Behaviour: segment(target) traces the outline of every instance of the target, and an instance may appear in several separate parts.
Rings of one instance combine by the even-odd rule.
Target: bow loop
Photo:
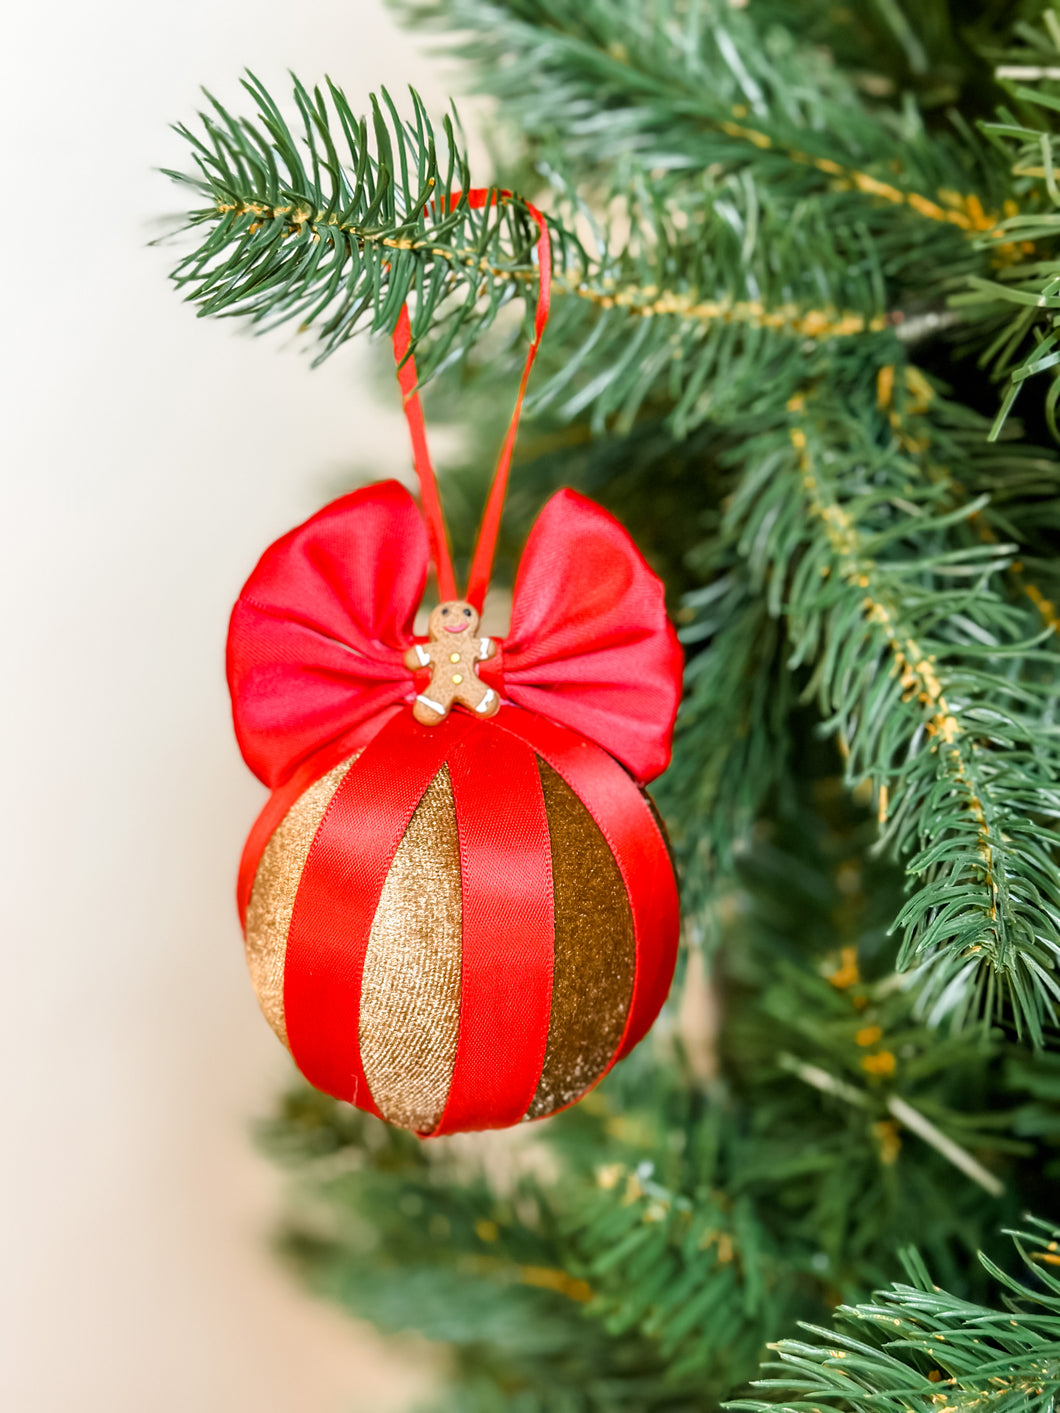
[[[620,760],[641,784],[660,774],[669,763],[673,725],[681,693],[682,652],[666,614],[663,587],[621,525],[599,506],[568,488],[551,497],[531,531],[517,574],[510,631],[502,646],[503,693],[510,701],[588,736]]]
[[[249,578],[232,613],[228,640],[227,666],[237,738],[247,764],[270,789],[283,784],[311,756],[333,745],[331,755],[348,754],[364,744],[412,692],[414,678],[403,662],[403,653],[412,641],[412,622],[423,594],[428,566],[428,541],[423,520],[409,492],[394,480],[360,489],[332,503],[268,548]]]

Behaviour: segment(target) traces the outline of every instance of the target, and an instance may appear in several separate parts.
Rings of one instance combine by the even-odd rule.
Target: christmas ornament
[[[662,587],[618,522],[570,489],[551,497],[532,529],[516,577],[509,634],[495,640],[478,633],[522,400],[548,311],[549,249],[544,220],[529,207],[541,231],[536,253],[541,277],[535,331],[463,598],[458,597],[418,401],[407,312],[398,319],[394,344],[424,511],[396,481],[369,486],[332,503],[267,550],[234,606],[229,638],[228,670],[237,736],[247,763],[273,792],[243,851],[239,890],[249,968],[263,1012],[311,1084],[422,1135],[498,1127],[547,1115],[575,1101],[644,1036],[665,1000],[675,964],[678,922],[677,890],[664,836],[643,785],[666,767],[680,686],[681,652],[665,615]],[[432,559],[441,601],[430,615],[426,640],[412,634]],[[510,194],[471,192],[468,201],[480,206]]]
[[[472,605],[461,600],[438,605],[432,612],[428,624],[428,645],[417,643],[404,655],[405,665],[411,669],[430,668],[431,676],[427,688],[417,696],[413,711],[415,719],[426,725],[433,725],[445,719],[453,703],[458,701],[479,715],[492,717],[499,708],[500,700],[496,692],[478,678],[477,664],[494,657],[497,650],[489,637],[475,638],[480,616]]]

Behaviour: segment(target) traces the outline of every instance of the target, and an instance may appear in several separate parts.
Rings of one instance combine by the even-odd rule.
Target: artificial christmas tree
[[[428,413],[445,410],[476,431],[466,462],[442,477],[460,559],[468,553],[467,512],[482,485],[523,337],[507,306],[536,296],[534,200],[549,218],[553,313],[530,392],[500,553],[509,560],[546,494],[565,484],[596,498],[629,527],[668,589],[688,661],[672,765],[656,786],[682,871],[687,964],[667,1024],[578,1107],[534,1130],[534,1145],[490,1177],[467,1146],[423,1143],[307,1090],[294,1091],[264,1135],[314,1200],[293,1210],[286,1244],[315,1284],[387,1328],[415,1327],[455,1348],[452,1408],[708,1410],[745,1389],[773,1340],[785,1365],[753,1397],[795,1407],[1050,1407],[1060,1383],[1056,1311],[1060,957],[1057,460],[1055,406],[1060,393],[1060,203],[1051,126],[1060,102],[1060,14],[1040,1],[833,6],[818,0],[405,0],[409,21],[449,32],[498,107],[508,147],[496,176],[516,197],[476,207],[453,125],[436,135],[415,96],[404,111],[384,94],[365,122],[338,89],[293,91],[297,133],[255,79],[248,118],[213,105],[194,134],[197,247],[177,266],[176,279],[202,312],[297,323],[320,358],[364,328],[391,336],[405,301]],[[1004,1224],[1020,1224],[1027,1267],[1014,1266]],[[794,1343],[799,1319],[820,1333]]]

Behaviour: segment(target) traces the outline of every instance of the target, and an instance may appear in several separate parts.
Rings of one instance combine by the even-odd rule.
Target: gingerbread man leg
[[[432,699],[429,695],[421,693],[416,697],[413,707],[413,717],[423,725],[436,725],[446,718],[449,713],[449,705],[440,703]]]
[[[484,717],[490,717],[496,713],[500,705],[499,694],[475,676],[467,685],[466,689],[462,690],[459,700],[477,715]]]

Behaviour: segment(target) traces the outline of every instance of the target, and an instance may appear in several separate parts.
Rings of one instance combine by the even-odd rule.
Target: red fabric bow
[[[319,775],[367,742],[417,691],[417,680],[403,661],[426,582],[429,546],[424,522],[409,492],[390,480],[357,491],[330,504],[268,549],[247,582],[233,611],[228,641],[228,672],[237,738],[247,764],[272,790],[283,785],[315,756]],[[605,748],[643,784],[666,769],[681,686],[681,651],[665,613],[662,586],[617,520],[571,489],[550,498],[530,533],[516,579],[510,630],[480,674],[508,701],[571,728]]]

